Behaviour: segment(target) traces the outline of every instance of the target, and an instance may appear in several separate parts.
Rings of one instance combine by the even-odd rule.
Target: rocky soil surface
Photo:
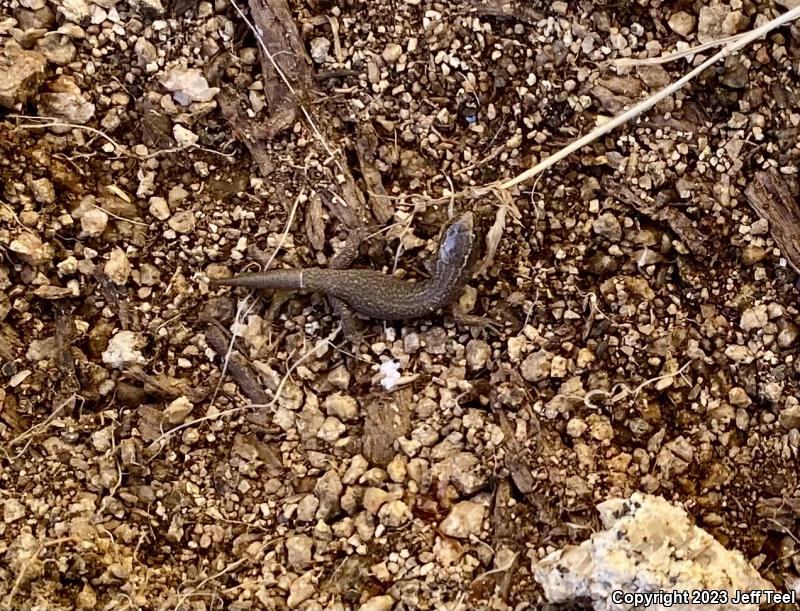
[[[665,498],[724,548],[778,590],[800,591],[800,326],[799,237],[800,28],[787,24],[717,65],[637,120],[573,155],[523,188],[504,192],[496,187],[702,62],[713,50],[621,68],[615,60],[655,58],[753,29],[795,2],[437,2],[420,0],[141,0],[0,0],[0,607],[63,609],[515,609],[545,605],[541,560],[604,529],[596,504],[641,493]],[[497,322],[497,329],[461,327],[446,313],[406,323],[366,322],[355,350],[329,304],[319,295],[254,294],[209,286],[209,279],[261,267],[327,266],[348,236],[370,224],[386,230],[364,242],[355,265],[422,279],[443,221],[465,208],[477,211],[490,246],[460,305]],[[248,24],[255,22],[267,43],[261,48]],[[707,540],[686,521],[680,531]]]

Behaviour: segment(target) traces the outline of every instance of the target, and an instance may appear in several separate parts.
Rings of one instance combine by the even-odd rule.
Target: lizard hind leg
[[[358,256],[360,246],[370,235],[376,231],[375,227],[365,226],[352,230],[347,237],[345,243],[340,249],[330,260],[328,267],[331,269],[348,269]]]
[[[340,319],[343,333],[346,340],[350,341],[357,355],[364,343],[363,330],[352,309],[343,301],[337,298],[332,297],[328,298],[335,313]]]
[[[503,325],[487,317],[469,314],[465,312],[456,304],[452,309],[453,318],[457,325],[465,327],[472,327],[490,330],[497,334],[501,331]]]

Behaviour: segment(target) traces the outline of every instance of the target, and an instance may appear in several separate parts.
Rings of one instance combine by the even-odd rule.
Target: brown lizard
[[[368,317],[385,320],[401,320],[421,317],[453,304],[457,301],[471,275],[475,242],[472,212],[466,212],[447,225],[443,231],[431,277],[417,282],[406,281],[372,270],[311,268],[295,269],[273,269],[261,272],[240,275],[232,278],[212,280],[212,284],[263,289],[318,291],[342,302],[352,310]],[[489,321],[480,317],[466,315],[456,311],[456,317],[461,323],[486,325]]]

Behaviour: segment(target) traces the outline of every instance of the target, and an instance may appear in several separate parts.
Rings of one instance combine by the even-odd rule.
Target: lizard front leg
[[[360,227],[350,232],[343,246],[331,259],[328,268],[333,269],[348,269],[358,256],[360,246],[376,229],[372,227]],[[334,297],[329,297],[329,301],[336,315],[340,318],[344,335],[351,343],[357,352],[363,342],[362,329],[352,309],[343,301]]]

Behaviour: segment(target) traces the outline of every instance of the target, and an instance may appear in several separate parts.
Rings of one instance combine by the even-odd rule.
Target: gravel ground
[[[578,152],[522,189],[502,193],[479,187],[515,175],[700,63],[707,54],[619,69],[611,60],[655,57],[751,29],[794,2],[662,3],[525,2],[498,4],[371,0],[265,2],[237,5],[249,18],[267,20],[270,52],[292,84],[291,92],[259,48],[236,5],[222,0],[0,0],[0,460],[0,604],[4,608],[103,609],[390,609],[539,608],[546,602],[534,568],[549,552],[584,541],[601,526],[595,504],[642,491],[680,506],[723,547],[739,551],[776,590],[800,590],[800,397],[798,216],[771,223],[758,210],[757,183],[772,185],[797,207],[800,116],[800,29],[786,25],[723,62],[637,120]],[[356,265],[421,279],[448,214],[469,207],[503,235],[460,302],[472,313],[495,319],[498,330],[460,327],[447,313],[405,323],[367,322],[355,353],[330,305],[319,295],[262,295],[211,287],[208,279],[249,269],[277,254],[273,267],[326,265],[364,219],[391,229],[363,244]]]

